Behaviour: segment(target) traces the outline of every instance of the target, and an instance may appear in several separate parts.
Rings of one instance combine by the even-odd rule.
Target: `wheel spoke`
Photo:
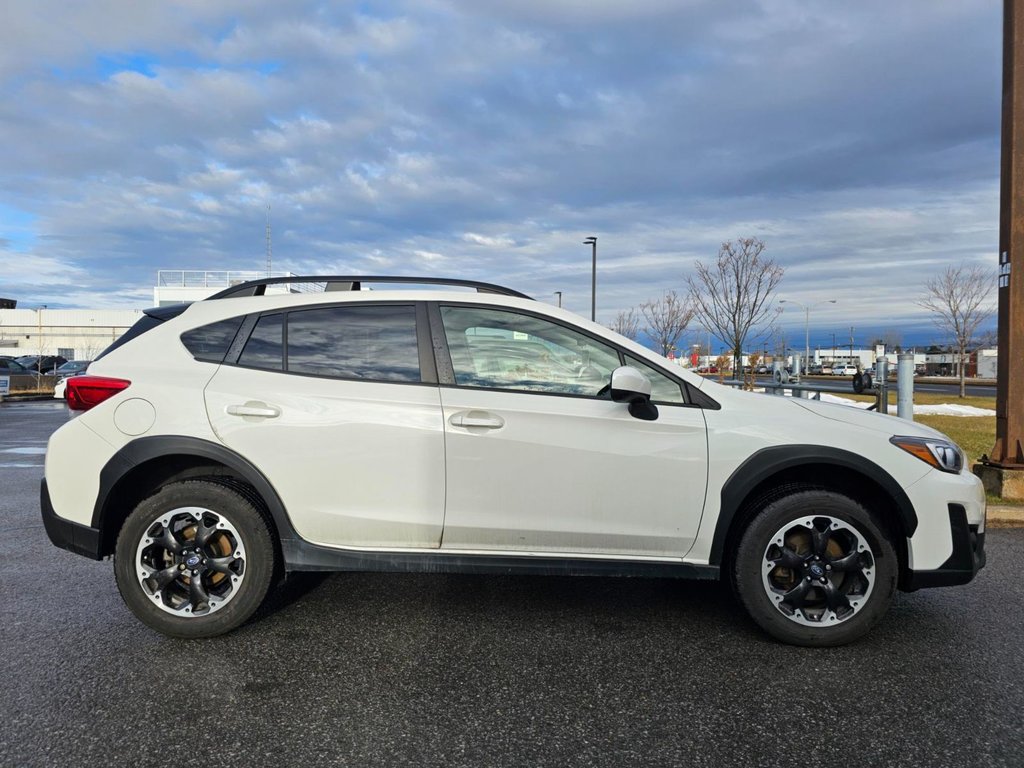
[[[209,570],[226,575],[238,575],[230,566],[240,559],[232,555],[215,558],[207,558],[206,565]]]
[[[156,582],[156,591],[162,591],[166,586],[174,581],[178,578],[179,570],[175,565],[162,570],[153,570],[149,577]]]
[[[201,576],[196,575],[190,578],[190,595],[189,600],[194,613],[203,606],[209,607],[210,596],[202,585]]]
[[[830,561],[829,563],[834,571],[841,572],[853,572],[860,571],[863,566],[861,558],[861,553],[854,551],[844,556]]]
[[[837,612],[842,608],[850,608],[849,602],[846,596],[841,593],[830,581],[826,581],[822,588],[825,595],[826,605],[829,611]]]
[[[198,522],[195,537],[195,543],[201,547],[205,547],[211,536],[218,531],[216,525],[208,526],[205,521],[205,519],[200,519]]]
[[[810,582],[806,580],[801,580],[800,584],[783,594],[783,601],[796,608],[801,608],[812,586]]]
[[[825,556],[827,547],[830,537],[830,533],[828,529],[820,531],[815,527],[811,530],[812,536],[812,545],[814,554],[820,557]]]
[[[777,566],[781,566],[787,568],[798,568],[804,564],[804,558],[788,547],[778,546],[780,552],[780,556],[776,558],[766,557],[767,561],[772,562]]]
[[[154,538],[154,543],[166,550],[174,554],[180,554],[183,548],[183,544],[176,538],[171,530],[169,526],[163,526],[161,536]]]

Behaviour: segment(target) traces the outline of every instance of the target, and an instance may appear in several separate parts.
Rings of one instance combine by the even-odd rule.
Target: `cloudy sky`
[[[949,264],[996,264],[1002,3],[992,0],[729,0],[420,0],[389,3],[239,0],[140,3],[135,0],[7,0],[0,40],[0,293],[25,306],[146,306],[158,269],[264,269],[267,205],[271,205],[274,269],[304,273],[390,273],[469,277],[504,283],[549,302],[560,289],[567,307],[589,315],[590,253],[582,238],[599,238],[599,320],[683,284],[695,260],[713,260],[722,241],[755,235],[786,271],[779,296],[806,302],[836,298],[813,314],[812,346],[850,328],[930,336],[927,315],[912,303],[927,279]],[[782,323],[802,336],[803,312],[786,311]]]

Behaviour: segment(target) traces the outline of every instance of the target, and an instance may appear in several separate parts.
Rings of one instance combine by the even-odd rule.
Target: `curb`
[[[1024,527],[1024,506],[994,505],[989,505],[987,509],[986,518],[986,528],[1019,528]]]

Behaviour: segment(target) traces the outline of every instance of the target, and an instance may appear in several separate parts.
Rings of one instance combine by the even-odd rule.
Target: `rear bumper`
[[[930,570],[908,571],[899,587],[906,591],[913,591],[922,588],[961,585],[970,582],[986,563],[986,555],[984,549],[984,532],[979,532],[979,525],[969,525],[965,508],[958,504],[949,504],[948,509],[953,548],[952,554],[938,569]]]
[[[100,531],[94,528],[78,524],[60,517],[55,512],[51,502],[46,480],[42,479],[40,493],[40,505],[44,527],[51,542],[56,546],[95,560],[101,560],[100,549]]]

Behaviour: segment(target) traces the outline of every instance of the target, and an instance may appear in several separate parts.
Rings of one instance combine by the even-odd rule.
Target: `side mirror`
[[[658,418],[658,409],[651,401],[651,385],[649,380],[637,369],[627,366],[621,366],[613,371],[611,376],[610,391],[611,399],[616,402],[624,402],[629,404],[629,412],[633,417],[643,420],[654,420]]]

